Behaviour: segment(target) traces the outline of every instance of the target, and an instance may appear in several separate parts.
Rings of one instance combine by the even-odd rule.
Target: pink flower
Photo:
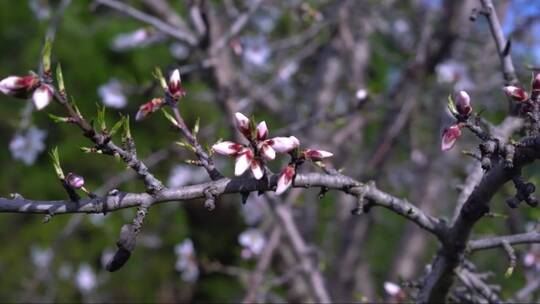
[[[37,88],[33,93],[32,98],[32,100],[37,110],[41,110],[47,106],[52,100],[54,92],[54,88],[49,85],[43,84]]]
[[[75,189],[79,189],[83,187],[85,182],[83,177],[74,173],[70,172],[65,176],[65,180],[67,184],[71,187]]]
[[[137,113],[136,112],[135,121],[139,121],[143,119],[148,115],[156,111],[162,107],[165,103],[165,101],[161,98],[155,98],[150,101],[141,105]]]
[[[444,130],[442,138],[441,149],[442,151],[446,151],[451,149],[454,145],[456,141],[461,135],[461,126],[457,124],[449,127]]]
[[[472,108],[470,104],[470,98],[467,92],[463,91],[461,91],[457,94],[456,101],[456,108],[459,114],[463,115],[464,116],[468,116],[472,113]]]
[[[290,164],[289,164],[281,173],[277,183],[276,191],[275,191],[277,195],[279,195],[285,192],[292,184],[293,179],[296,172],[294,171],[296,170],[294,165]]]
[[[526,101],[528,99],[528,95],[526,91],[521,88],[514,86],[507,86],[503,88],[503,90],[507,96],[511,98],[515,101],[520,102]]]
[[[34,75],[22,76],[24,77],[16,76],[10,76],[0,81],[0,90],[3,94],[15,97],[24,99],[28,98],[30,94],[39,83],[39,78]]]
[[[235,163],[235,175],[238,176],[242,175],[247,169],[251,169],[253,176],[258,180],[262,178],[264,174],[264,170],[260,161],[256,159],[252,150],[248,148],[243,148],[236,158]]]
[[[325,158],[332,157],[333,155],[333,153],[322,150],[307,149],[303,151],[302,152],[302,156],[305,158],[311,159],[313,161],[320,161]]]
[[[169,79],[169,83],[168,86],[169,92],[174,99],[177,100],[182,97],[186,96],[186,92],[181,85],[181,80],[180,73],[178,69],[175,69],[171,75]]]
[[[222,155],[231,156],[238,155],[239,153],[244,147],[243,145],[239,144],[229,141],[222,141],[224,142],[217,143],[212,146],[212,149],[217,153],[218,153]]]

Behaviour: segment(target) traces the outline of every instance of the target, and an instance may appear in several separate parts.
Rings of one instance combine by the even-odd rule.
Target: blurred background
[[[179,67],[187,94],[179,106],[188,126],[201,119],[200,141],[209,146],[219,139],[238,139],[230,121],[235,111],[267,121],[271,135],[295,135],[304,146],[328,150],[336,156],[328,163],[360,181],[374,180],[380,189],[408,200],[430,213],[451,220],[464,181],[476,163],[460,151],[474,149],[478,141],[467,132],[450,152],[440,152],[440,132],[452,121],[445,108],[448,95],[460,90],[468,90],[475,110],[495,125],[504,119],[508,107],[502,91],[503,79],[495,46],[484,16],[470,17],[479,0],[428,1],[420,0],[345,1],[198,0],[184,1],[148,0],[120,1],[175,28],[187,27],[201,42],[192,46],[99,1],[75,0],[67,6],[54,43],[53,60],[62,64],[67,90],[87,118],[96,117],[96,104],[107,106],[107,121],[112,125],[123,114],[133,118],[139,106],[158,94],[160,88],[151,74],[156,65],[168,73]],[[269,241],[277,242],[255,298],[263,302],[306,301],[311,299],[285,237],[274,236],[277,224],[266,197],[252,193],[244,206],[239,195],[221,196],[214,211],[208,212],[200,201],[173,202],[152,207],[131,260],[120,272],[108,273],[103,267],[114,251],[120,228],[134,217],[135,209],[100,215],[59,215],[44,223],[41,215],[0,214],[0,302],[239,302],[247,295],[250,277]],[[376,208],[362,216],[351,216],[354,199],[332,191],[319,200],[318,189],[293,190],[281,198],[288,206],[333,299],[341,301],[382,301],[389,298],[384,282],[398,283],[420,278],[438,246],[433,237],[389,211]],[[47,152],[57,146],[64,169],[83,175],[90,190],[103,194],[114,188],[124,191],[144,192],[144,185],[119,161],[104,155],[82,153],[80,148],[92,146],[74,125],[55,124],[46,113],[63,116],[63,109],[56,103],[37,113],[26,102],[1,95],[0,100],[0,196],[6,197],[15,192],[26,198],[48,200],[68,198],[54,172]],[[61,1],[46,0],[0,1],[0,78],[37,71],[44,34]],[[194,156],[174,143],[180,139],[159,112],[140,122],[131,122],[139,157],[147,161],[155,175],[171,188],[208,181],[205,170],[184,163]],[[506,35],[512,39],[512,54],[520,80],[528,88],[532,69],[540,66],[540,2],[531,0],[499,0],[495,4]],[[517,246],[518,265],[510,279],[503,275],[509,263],[503,249],[483,251],[470,256],[480,271],[492,271],[489,283],[500,285],[502,295],[509,298],[540,275],[540,250],[532,246]],[[503,202],[514,190],[508,185],[493,199],[493,211],[505,216],[484,219],[476,226],[474,237],[523,232],[534,229],[540,213],[532,208],[509,209]],[[216,155],[216,165],[227,177],[233,174],[233,161]],[[537,166],[531,166],[525,175],[538,185]],[[275,172],[288,160],[284,157],[271,165]],[[301,172],[315,172],[321,169],[305,164]],[[239,31],[230,28],[244,18]]]

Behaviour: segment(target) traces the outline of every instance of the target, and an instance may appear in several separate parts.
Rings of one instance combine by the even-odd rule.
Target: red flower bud
[[[456,101],[456,108],[459,114],[463,115],[464,116],[468,116],[472,113],[472,108],[470,104],[470,97],[467,92],[463,91],[461,91],[457,94]]]
[[[74,173],[70,172],[65,177],[65,182],[71,187],[75,189],[79,189],[83,187],[85,182],[83,177]]]
[[[446,151],[451,149],[454,145],[456,141],[461,135],[461,129],[460,125],[456,124],[449,127],[444,130],[442,138],[441,149],[442,151]]]
[[[144,118],[149,114],[156,111],[161,108],[164,104],[165,103],[163,99],[161,98],[155,98],[150,101],[142,105],[141,105],[137,113],[136,112],[135,120],[138,121],[142,120]]]
[[[307,149],[303,151],[303,156],[306,158],[308,158],[314,161],[319,161],[325,158],[331,157],[334,155],[330,152],[325,151],[323,150],[319,150]]]
[[[528,95],[526,91],[521,88],[514,86],[507,86],[503,88],[503,90],[507,96],[518,102],[523,102],[527,100],[528,99]]]
[[[169,85],[168,83],[169,92],[174,99],[177,100],[182,97],[186,96],[186,91],[182,88],[181,84],[181,80],[180,73],[178,69],[175,69],[171,75],[169,79]]]

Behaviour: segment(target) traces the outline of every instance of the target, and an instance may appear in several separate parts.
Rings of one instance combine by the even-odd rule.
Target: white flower
[[[162,36],[155,31],[147,28],[142,28],[129,33],[123,33],[116,36],[113,41],[112,45],[112,49],[116,51],[125,51],[131,49],[140,48],[145,47],[154,43],[161,40]]]
[[[244,56],[244,60],[248,63],[256,67],[260,67],[265,66],[269,59],[271,54],[271,50],[269,46],[264,39],[260,38],[253,38],[246,41],[244,50],[243,54]]]
[[[392,282],[385,282],[384,284],[384,288],[388,295],[393,296],[394,296],[398,295],[401,291],[401,287],[396,284]]]
[[[107,82],[101,85],[98,89],[98,95],[100,96],[102,103],[106,106],[111,108],[118,109],[124,108],[127,104],[127,99],[124,93],[122,85],[118,79],[112,78]]]
[[[89,292],[93,290],[96,286],[97,284],[97,280],[96,275],[91,267],[87,264],[81,264],[76,274],[75,281],[78,288],[83,292]]]
[[[51,86],[43,84],[37,88],[33,93],[32,98],[32,100],[37,110],[41,110],[44,108],[52,101],[54,89]]]
[[[366,99],[368,96],[368,91],[366,89],[360,88],[362,89],[358,89],[355,94],[356,98],[361,101],[362,100]]]
[[[34,265],[39,268],[44,268],[48,266],[52,260],[53,256],[53,252],[52,252],[51,248],[39,248],[41,247],[32,246],[31,249],[31,259]]]
[[[37,19],[40,20],[45,20],[50,18],[51,14],[50,6],[48,1],[38,0],[29,0],[28,3],[31,10],[34,14]]]
[[[46,137],[46,131],[39,129],[35,127],[30,127],[25,133],[21,134],[16,134],[11,141],[9,147],[13,158],[20,160],[26,165],[30,165],[34,164],[39,154],[44,151],[45,147],[44,141]]]
[[[266,240],[264,235],[259,229],[250,228],[240,234],[238,239],[239,243],[244,249],[242,252],[242,257],[248,259],[254,256],[257,256],[261,254],[263,249],[266,244]]]
[[[197,264],[196,255],[193,243],[189,238],[183,241],[175,246],[174,251],[177,256],[177,260],[175,266],[176,270],[182,273],[182,279],[187,282],[192,282],[196,281],[199,275],[199,269]]]

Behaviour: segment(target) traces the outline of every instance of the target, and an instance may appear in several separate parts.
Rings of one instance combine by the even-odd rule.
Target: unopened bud
[[[84,178],[81,176],[71,172],[65,176],[65,180],[67,184],[71,187],[75,189],[79,189],[83,187],[84,185]]]
[[[527,100],[528,99],[528,95],[526,91],[521,88],[514,86],[507,86],[503,88],[503,90],[507,96],[513,99],[514,101],[519,102],[523,102]]]

